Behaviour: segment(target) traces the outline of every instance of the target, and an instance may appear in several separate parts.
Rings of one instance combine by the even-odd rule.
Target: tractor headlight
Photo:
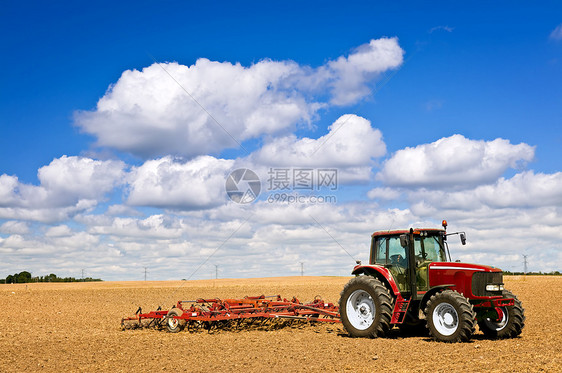
[[[487,285],[486,286],[486,291],[495,292],[504,290],[504,288],[503,284],[489,284]]]

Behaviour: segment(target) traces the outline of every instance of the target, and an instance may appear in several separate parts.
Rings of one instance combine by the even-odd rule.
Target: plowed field
[[[146,311],[155,309],[161,304],[168,308],[177,301],[203,297],[233,298],[248,295],[281,295],[288,298],[296,296],[302,301],[312,300],[318,293],[326,300],[337,302],[342,288],[349,278],[333,277],[303,277],[177,282],[124,282],[0,285],[0,372],[43,371],[116,371],[135,372],[172,371],[176,372],[261,371],[287,372],[296,371],[445,371],[540,371],[561,372],[562,365],[562,277],[505,277],[506,288],[518,295],[526,311],[526,325],[520,338],[505,340],[487,340],[478,330],[470,343],[448,344],[434,342],[423,336],[404,336],[395,328],[388,339],[355,339],[346,337],[339,325],[308,326],[303,328],[286,328],[272,331],[256,330],[247,331],[191,334],[186,331],[175,334],[154,330],[120,330],[120,320],[124,316],[133,314],[139,305]]]

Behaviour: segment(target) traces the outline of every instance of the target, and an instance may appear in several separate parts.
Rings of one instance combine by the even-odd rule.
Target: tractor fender
[[[374,265],[359,265],[353,268],[352,275],[356,276],[363,275],[367,275],[375,277],[381,281],[385,286],[395,297],[399,295],[400,291],[397,286],[392,275],[388,269],[382,266]]]
[[[420,302],[420,306],[419,307],[420,311],[425,309],[426,306],[430,298],[437,293],[443,290],[450,289],[456,286],[453,284],[443,284],[445,285],[441,285],[435,286],[431,288],[425,293]]]

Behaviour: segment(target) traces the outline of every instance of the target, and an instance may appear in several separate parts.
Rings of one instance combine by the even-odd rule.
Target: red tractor
[[[466,236],[464,232],[446,233],[447,222],[443,221],[443,229],[412,229],[374,232],[372,236],[369,265],[361,265],[360,261],[351,273],[357,276],[348,282],[341,293],[339,309],[344,328],[352,337],[377,337],[386,335],[394,325],[405,331],[428,330],[431,337],[436,340],[446,342],[468,341],[474,332],[476,323],[485,335],[494,338],[516,338],[522,331],[525,321],[524,310],[521,303],[514,294],[504,289],[503,274],[500,269],[489,266],[452,262],[446,237],[459,234],[462,244],[466,244]]]

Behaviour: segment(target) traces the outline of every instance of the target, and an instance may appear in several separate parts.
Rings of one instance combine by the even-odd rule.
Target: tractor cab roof
[[[404,229],[402,230],[393,230],[377,231],[372,234],[372,237],[385,236],[392,236],[404,234],[409,233],[409,230]],[[414,234],[419,234],[422,232],[427,232],[430,234],[436,234],[440,232],[444,232],[446,231],[442,228],[414,228],[413,231]]]

